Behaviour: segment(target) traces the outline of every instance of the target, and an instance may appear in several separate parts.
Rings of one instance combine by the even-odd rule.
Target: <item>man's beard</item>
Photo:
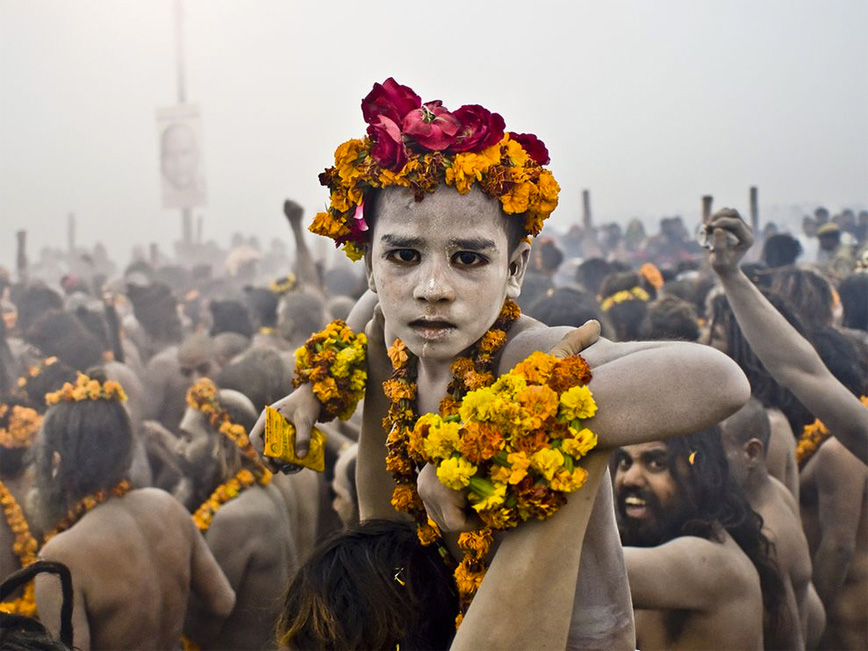
[[[651,547],[660,545],[681,535],[684,525],[695,516],[695,508],[691,501],[682,496],[671,501],[668,508],[663,508],[655,495],[649,491],[638,489],[623,489],[617,497],[616,509],[619,532],[623,546]],[[626,513],[624,500],[631,496],[642,499],[653,517],[640,519],[629,517]]]

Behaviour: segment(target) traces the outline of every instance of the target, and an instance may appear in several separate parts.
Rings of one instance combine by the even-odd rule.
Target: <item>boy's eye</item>
[[[470,251],[463,251],[456,253],[453,257],[453,263],[460,266],[469,267],[480,266],[487,263],[487,259],[477,253]]]
[[[419,253],[412,249],[396,249],[386,253],[386,259],[396,262],[407,264],[419,261]]]

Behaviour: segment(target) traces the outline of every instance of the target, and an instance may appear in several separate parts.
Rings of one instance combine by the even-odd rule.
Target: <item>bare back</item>
[[[46,544],[40,555],[43,559],[64,562],[71,570],[75,593],[74,625],[75,643],[79,648],[110,649],[166,649],[175,647],[180,641],[200,534],[193,525],[188,512],[169,494],[157,489],[141,489],[129,493],[122,498],[112,498],[86,515],[75,525]],[[53,627],[59,603],[59,587],[52,578],[39,578],[37,582],[37,603],[41,614]]]

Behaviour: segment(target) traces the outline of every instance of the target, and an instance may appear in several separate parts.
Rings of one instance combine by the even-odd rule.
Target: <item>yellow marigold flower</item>
[[[492,415],[492,408],[495,397],[495,393],[493,387],[484,387],[467,393],[463,399],[459,410],[459,414],[463,422],[469,422],[473,421],[482,422],[489,420]]]
[[[507,482],[513,485],[517,484],[527,475],[527,471],[530,467],[531,462],[529,456],[523,451],[512,452],[507,455],[507,462],[511,465],[509,478]]]
[[[322,380],[314,383],[313,388],[313,392],[320,401],[320,402],[325,403],[340,396],[337,385],[334,379],[330,377],[327,377]]]
[[[559,450],[548,448],[544,448],[532,454],[530,458],[532,467],[545,477],[550,482],[556,470],[563,467],[564,461],[563,455]]]
[[[524,182],[522,183],[516,183],[510,191],[501,197],[503,209],[507,214],[520,214],[528,211],[531,190],[533,186],[531,183]]]
[[[515,167],[523,167],[529,159],[528,155],[520,144],[513,140],[506,140],[505,144],[506,148],[506,155]]]
[[[436,472],[439,480],[448,487],[454,490],[460,490],[466,487],[470,483],[470,479],[475,473],[478,468],[465,459],[460,457],[452,457],[443,460],[438,467]]]
[[[587,473],[582,467],[576,467],[571,474],[567,469],[562,469],[556,473],[550,482],[550,489],[567,493],[572,492],[580,488],[585,484],[587,477]]]
[[[537,187],[538,191],[537,196],[536,210],[541,213],[550,214],[557,206],[560,187],[551,172],[547,170],[543,170],[540,174]]]
[[[597,436],[589,428],[583,428],[578,431],[570,426],[569,430],[573,437],[571,438],[564,438],[561,444],[563,451],[575,458],[578,459],[584,456],[597,445]]]
[[[363,248],[352,242],[347,242],[341,247],[349,259],[354,262],[361,260],[364,256],[364,248]]]
[[[355,369],[350,376],[350,387],[353,391],[362,392],[364,391],[366,383],[367,375],[365,371],[360,369]]]
[[[435,542],[441,535],[439,529],[434,521],[429,518],[426,524],[419,526],[417,530],[417,536],[420,542],[423,546],[427,546]]]
[[[548,379],[556,363],[557,359],[543,352],[534,352],[524,360],[516,365],[510,372],[511,375],[516,375],[525,377],[527,382],[533,384],[544,384]]]
[[[479,478],[473,478],[470,482],[471,490],[468,496],[468,500],[477,512],[496,508],[501,506],[505,500],[507,489],[507,485],[499,482],[492,482]]]
[[[433,426],[429,429],[428,434],[423,440],[423,451],[428,458],[436,460],[448,458],[458,448],[459,442],[459,434],[460,426],[458,423],[441,421],[437,427]]]
[[[360,357],[357,350],[351,347],[347,347],[339,351],[331,368],[331,372],[334,377],[341,378],[348,377],[352,366],[358,362]]]
[[[418,506],[421,507],[421,501],[419,498],[414,486],[407,484],[403,484],[395,487],[391,501],[392,506],[397,511],[402,512],[406,512],[411,508]]]
[[[309,230],[314,233],[335,239],[348,235],[350,231],[346,225],[340,221],[335,219],[329,212],[321,212],[316,214],[311,225],[309,226]]]
[[[561,405],[561,414],[567,422],[579,419],[584,419],[593,417],[597,410],[597,406],[592,393],[587,386],[578,386],[570,389],[561,395],[560,401]]]
[[[342,181],[348,185],[352,185],[357,179],[361,177],[361,173],[356,164],[364,145],[363,141],[356,139],[352,139],[338,146],[335,152],[335,167]]]
[[[388,347],[387,354],[394,368],[401,368],[409,359],[406,346],[400,339],[396,339],[392,346]]]
[[[473,553],[477,559],[483,560],[488,553],[493,540],[492,530],[486,526],[484,529],[461,533],[458,539],[459,548]]]
[[[81,386],[76,386],[72,391],[72,399],[75,401],[82,401],[88,399],[88,393],[85,387]]]

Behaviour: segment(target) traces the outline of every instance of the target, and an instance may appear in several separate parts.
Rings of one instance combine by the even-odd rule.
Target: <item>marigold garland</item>
[[[336,148],[334,165],[320,175],[320,183],[330,189],[329,210],[317,214],[308,230],[333,239],[353,261],[362,256],[361,245],[368,240],[368,224],[364,212],[364,201],[372,189],[396,186],[410,189],[418,202],[442,183],[465,195],[476,184],[488,195],[499,200],[505,213],[522,218],[526,235],[536,236],[558,203],[559,186],[551,172],[542,167],[550,162],[546,146],[535,135],[504,132],[504,118],[478,105],[466,105],[451,113],[439,101],[424,103],[411,89],[390,78],[382,84],[377,84],[362,102],[363,115],[368,125],[366,138],[349,140]]]
[[[819,419],[815,419],[814,423],[805,426],[797,444],[796,454],[799,470],[803,468],[819,449],[832,435],[832,434]],[[859,398],[863,405],[868,409],[868,396],[863,396]]]
[[[296,287],[297,283],[296,276],[292,273],[290,273],[285,276],[272,281],[269,284],[269,290],[273,293],[281,296],[291,291]]]
[[[18,405],[11,406],[0,403],[0,421],[7,420],[7,427],[0,427],[0,447],[11,449],[29,448],[41,424],[42,418],[34,409]]]
[[[236,475],[217,487],[205,502],[201,504],[193,514],[193,519],[197,527],[202,531],[207,531],[215,514],[223,504],[238,496],[244,490],[256,483],[264,486],[271,482],[272,475],[262,464],[250,441],[244,426],[232,422],[230,414],[218,399],[217,388],[213,381],[203,377],[188,390],[187,401],[188,405],[204,414],[213,428],[233,442],[239,449],[243,457],[252,464],[253,469],[241,468]]]
[[[236,475],[218,486],[212,493],[206,501],[201,504],[192,516],[197,528],[204,533],[208,530],[214,517],[221,506],[235,498],[246,489],[255,484],[266,485],[271,481],[271,473],[264,474],[258,478],[252,471],[245,468],[239,471]]]
[[[121,385],[117,381],[108,380],[102,383],[79,372],[75,384],[66,381],[60,390],[45,395],[46,404],[50,406],[65,402],[80,402],[88,400],[101,400],[121,402],[126,401],[127,397]]]
[[[83,497],[68,511],[66,515],[55,528],[44,536],[44,543],[46,543],[59,534],[69,529],[73,526],[90,511],[100,505],[111,497],[121,498],[132,489],[132,483],[125,478],[109,489],[100,490],[93,494]]]
[[[508,529],[531,517],[544,519],[555,513],[566,501],[565,494],[581,488],[588,475],[576,462],[597,445],[596,436],[580,422],[596,413],[596,404],[587,386],[591,378],[590,368],[579,355],[562,360],[536,352],[496,381],[493,372],[494,359],[505,344],[508,329],[520,314],[517,305],[508,301],[494,326],[480,340],[468,357],[457,358],[451,365],[453,377],[437,414],[417,415],[414,405],[418,385],[413,381],[415,362],[400,339],[387,351],[394,368],[393,377],[383,385],[391,404],[383,426],[388,432],[386,464],[396,483],[391,505],[398,511],[411,514],[416,519],[420,541],[427,545],[440,540],[440,532],[426,514],[416,487],[418,469],[425,463],[435,463],[439,480],[455,490],[469,488],[468,500],[484,522],[484,528],[459,535],[458,545],[464,555],[454,570],[461,610],[455,625],[459,626],[487,571],[486,559],[493,539],[493,529]]]
[[[55,364],[60,360],[55,356],[50,356],[39,363],[30,367],[27,372],[18,378],[17,381],[19,388],[25,388],[29,380],[33,379],[40,375],[46,368]]]
[[[601,302],[601,308],[604,312],[610,310],[614,305],[636,300],[646,302],[650,300],[650,295],[642,288],[637,286],[627,290],[622,290],[608,297]]]
[[[6,485],[0,480],[0,503],[6,521],[15,538],[12,549],[18,558],[22,568],[31,564],[37,560],[38,542],[31,532],[21,507]],[[35,593],[34,583],[30,581],[26,586],[21,597],[8,602],[0,602],[0,612],[12,614],[17,614],[32,617],[36,614]]]
[[[305,383],[311,383],[315,395],[323,407],[322,421],[326,422],[337,417],[344,421],[353,414],[359,401],[364,397],[366,378],[366,337],[364,333],[355,334],[342,320],[335,320],[323,330],[314,334],[295,352],[296,364],[293,385],[297,387]]]

